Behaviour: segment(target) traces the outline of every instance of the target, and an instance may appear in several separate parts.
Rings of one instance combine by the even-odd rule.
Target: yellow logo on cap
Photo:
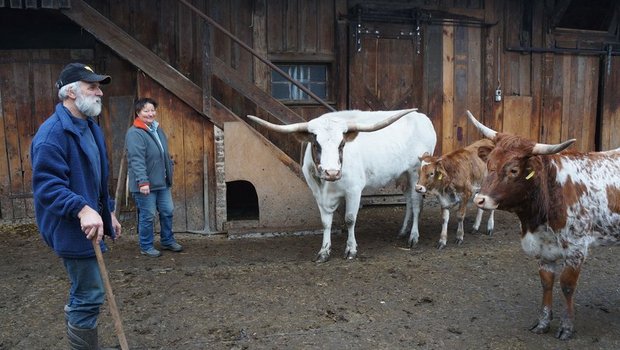
[[[94,73],[93,69],[92,68],[88,66],[84,66],[84,70],[85,69]]]

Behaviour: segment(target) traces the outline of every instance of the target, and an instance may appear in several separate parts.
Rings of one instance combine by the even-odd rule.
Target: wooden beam
[[[62,13],[89,32],[96,38],[132,64],[147,74],[202,115],[208,118],[203,112],[203,96],[202,89],[127,33],[82,0],[72,0],[70,9],[62,10]]]
[[[212,59],[213,74],[229,86],[236,90],[276,118],[284,124],[289,124],[302,122],[306,121],[290,109],[256,86],[252,83],[246,82],[247,79],[239,75],[239,73],[230,67],[220,59],[214,56]]]

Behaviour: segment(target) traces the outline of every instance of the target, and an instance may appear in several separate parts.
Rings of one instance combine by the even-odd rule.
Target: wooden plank
[[[267,57],[268,52],[267,33],[266,0],[256,0],[254,7],[252,32],[253,30],[253,47],[256,52],[263,57]],[[266,92],[270,92],[270,72],[269,67],[258,59],[254,58],[253,61],[254,73],[254,77],[253,77],[255,85]]]
[[[316,28],[308,28],[308,30],[312,30],[317,32],[317,47],[316,54],[322,54],[331,55],[335,54],[334,49],[339,50],[339,47],[335,46],[334,41],[336,39],[337,29],[334,25],[336,20],[336,26],[339,19],[339,14],[346,14],[347,10],[346,1],[342,0],[318,0],[318,6],[316,15],[318,20]]]
[[[602,99],[601,103],[602,107],[601,120],[600,127],[601,137],[599,149],[603,150],[614,149],[620,147],[620,56],[612,56],[609,72],[605,66],[605,71],[602,75],[604,80],[601,93]]]
[[[188,65],[192,63],[192,55],[191,50],[187,56],[180,57],[180,51],[186,42],[190,48],[195,40],[193,33],[193,28],[195,27],[192,16],[181,19],[180,14],[183,9],[188,9],[188,7],[180,4],[176,1],[160,1],[158,6],[153,6],[150,1],[145,2],[153,9],[153,17],[156,21],[156,32],[148,32],[154,46],[147,46],[161,58],[175,67],[186,77],[189,70]],[[142,19],[145,14],[141,13]]]
[[[531,96],[506,96],[504,99],[504,107],[503,132],[515,134],[534,140],[536,140],[538,132],[532,128],[532,121],[530,117],[532,106],[532,102],[533,100]]]
[[[12,202],[9,198],[10,192],[10,171],[8,159],[9,151],[7,141],[7,119],[10,112],[8,110],[10,105],[7,101],[7,97],[12,95],[13,91],[8,88],[12,88],[12,84],[0,84],[0,139],[5,141],[0,143],[0,217],[4,220],[13,218]],[[12,74],[12,66],[8,63],[3,63],[5,58],[10,58],[10,51],[0,51],[0,81],[9,81],[9,75]]]
[[[136,7],[137,3],[133,1],[129,2],[125,0],[109,0],[108,3],[109,14],[109,18],[119,27],[126,32],[131,33],[133,26],[134,18],[134,14],[139,13]]]
[[[464,134],[462,144],[465,146],[481,138],[480,134],[474,126],[469,122],[465,116],[465,111],[469,110],[477,116],[482,115],[481,100],[482,102],[481,94],[483,89],[482,76],[482,68],[483,64],[482,59],[482,31],[480,28],[470,27],[468,29],[467,53],[468,57],[467,74],[467,99],[464,108],[455,111],[455,115],[459,125],[461,126]]]
[[[336,52],[335,52],[337,59],[334,66],[335,70],[331,75],[335,81],[331,81],[330,86],[331,92],[327,94],[337,102],[335,108],[338,110],[344,110],[348,108],[347,79],[348,73],[347,60],[348,44],[347,46],[348,35],[347,37],[348,29],[347,21],[342,20],[338,20],[336,24],[337,28],[336,47]]]
[[[320,13],[318,9],[319,4],[319,0],[306,0],[304,1],[299,1],[299,26],[297,30],[299,31],[299,47],[298,52],[309,53],[316,53],[319,47],[318,38],[320,29],[319,25],[320,17],[324,16],[333,19],[333,17],[328,17],[327,14]]]
[[[533,140],[540,141],[543,133],[541,120],[542,116],[543,86],[545,83],[543,78],[544,70],[544,54],[537,54],[531,56],[531,95],[533,98],[531,115],[532,125],[532,129],[537,131]],[[544,7],[544,2],[534,2],[532,25],[532,46],[537,47],[544,47],[546,31],[544,28],[545,24]]]
[[[232,40],[216,29],[213,29],[213,35],[215,39],[213,43],[213,55],[230,64],[231,62],[231,50]],[[220,2],[209,1],[209,14],[212,19],[225,28],[230,28],[230,13],[232,4],[228,1],[223,4]]]
[[[204,185],[205,181],[204,176],[204,154],[205,120],[187,107],[185,107],[186,111],[182,119],[183,125],[183,147],[185,190],[186,224],[187,230],[202,230],[205,226],[205,219],[204,196],[205,192]]]
[[[203,28],[203,23],[196,19],[196,17],[191,9],[186,6],[178,6],[178,23],[176,25],[177,29],[174,34],[175,41],[177,36],[184,39],[176,40],[176,46],[178,61],[178,69],[185,74],[191,74],[193,66],[196,65],[194,61],[196,56],[194,50],[195,48],[194,43],[198,37],[194,37],[195,28]],[[174,49],[174,45],[170,45],[170,49]],[[170,11],[176,8],[171,6]],[[173,21],[174,17],[169,20]]]
[[[583,127],[584,131],[587,135],[587,141],[584,145],[584,150],[591,151],[596,150],[596,136],[597,114],[597,110],[599,91],[599,57],[582,57],[585,63],[585,81],[584,116]]]
[[[426,29],[424,39],[425,52],[424,65],[425,72],[424,77],[424,93],[423,112],[427,114],[431,119],[438,134],[438,142],[435,150],[435,154],[442,154],[442,142],[441,138],[443,127],[443,122],[442,118],[443,110],[443,65],[437,63],[442,62],[443,42],[442,26],[428,26]]]
[[[569,138],[575,137],[575,128],[570,124],[571,120],[571,104],[574,97],[572,91],[574,88],[574,80],[576,80],[576,75],[574,72],[573,61],[574,57],[566,55],[563,60],[562,65],[563,73],[562,86],[563,84],[562,95],[562,100],[563,110],[562,108],[561,131],[559,136],[559,140],[565,140]],[[579,139],[574,147],[577,149],[579,148]]]
[[[83,0],[73,0],[71,9],[61,11],[68,17],[86,29],[98,39],[151,77],[197,111],[202,112],[202,90],[186,77],[141,44],[120,28],[89,6]]]
[[[452,131],[454,137],[452,141],[454,149],[465,147],[467,144],[463,134],[463,127],[467,124],[471,124],[463,116],[466,110],[470,108],[468,103],[470,94],[468,80],[470,79],[468,73],[470,62],[468,42],[469,42],[468,27],[458,26],[454,28],[454,73],[453,88],[454,92],[453,113],[454,118]]]
[[[113,120],[114,123],[107,122],[108,128],[116,131],[108,133],[106,139],[108,146],[109,158],[113,160],[110,170],[110,180],[120,180],[119,173],[121,160],[124,155],[125,145],[125,131],[132,125],[134,118],[134,108],[133,104],[136,99],[134,95],[127,95],[123,96],[111,96],[107,98],[108,102],[108,114],[114,117],[107,120]],[[116,189],[116,182],[112,181],[111,187]],[[113,137],[114,134],[119,134],[118,130],[121,130],[119,137]]]
[[[27,70],[21,67],[28,62],[28,53],[24,51],[15,51],[13,56],[16,61],[9,66],[8,81],[14,82],[11,91],[4,97],[5,117],[5,141],[7,146],[8,172],[10,181],[7,194],[12,200],[12,210],[10,218],[23,218],[25,214],[25,205],[22,198],[13,198],[14,194],[20,197],[23,193],[23,180],[19,131],[20,125],[18,116],[21,111],[19,96],[28,96],[30,92],[27,86],[24,86],[24,81],[28,81],[23,77],[28,77]]]
[[[288,0],[284,9],[284,51],[298,52],[300,48],[300,31],[306,28],[302,29],[299,22],[299,0]]]
[[[284,42],[283,35],[284,31],[283,26],[284,17],[283,10],[286,0],[271,0],[266,2],[266,13],[267,41],[269,53],[280,53],[285,51],[283,46]]]
[[[442,153],[447,153],[454,150],[455,133],[454,126],[454,99],[455,95],[454,76],[455,67],[454,56],[454,27],[450,26],[443,26],[442,53],[443,51],[442,68],[443,101],[442,106],[442,126],[441,135],[437,138],[441,143],[441,147]]]

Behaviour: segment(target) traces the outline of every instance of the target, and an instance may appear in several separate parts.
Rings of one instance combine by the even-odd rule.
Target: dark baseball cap
[[[65,66],[61,72],[59,78],[56,83],[56,87],[59,89],[64,86],[71,83],[78,81],[93,82],[98,82],[101,84],[107,84],[111,82],[111,77],[106,75],[102,75],[96,74],[92,68],[84,64],[75,62],[77,63],[71,63]]]

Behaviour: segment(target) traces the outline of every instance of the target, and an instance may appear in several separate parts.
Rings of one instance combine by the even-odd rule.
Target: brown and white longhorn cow
[[[431,193],[436,196],[440,205],[442,214],[442,227],[437,248],[442,249],[447,245],[447,230],[450,214],[450,209],[458,204],[457,216],[458,220],[458,225],[455,242],[460,245],[463,241],[464,235],[464,221],[467,205],[479,188],[487,173],[486,164],[486,157],[494,146],[492,141],[488,139],[481,139],[465,147],[438,157],[426,154],[420,158],[421,162],[419,173],[418,182],[415,186],[416,191],[420,193]],[[473,226],[474,232],[478,232],[484,210],[478,207],[476,219]],[[491,236],[494,226],[494,211],[491,209],[487,224],[487,234]]]
[[[556,145],[542,144],[514,135],[497,132],[479,123],[468,110],[468,118],[487,137],[494,141],[495,147],[488,157],[488,174],[474,200],[480,208],[505,210],[516,214],[521,222],[521,245],[526,254],[537,258],[539,262],[539,273],[543,289],[542,304],[538,319],[531,331],[538,334],[549,332],[552,316],[552,296],[555,277],[559,275],[560,286],[565,300],[565,313],[562,317],[556,337],[563,340],[571,338],[574,332],[574,296],[579,275],[590,246],[618,244],[620,240],[620,149],[603,152],[580,153],[576,152],[561,152],[576,141],[572,139]]]

